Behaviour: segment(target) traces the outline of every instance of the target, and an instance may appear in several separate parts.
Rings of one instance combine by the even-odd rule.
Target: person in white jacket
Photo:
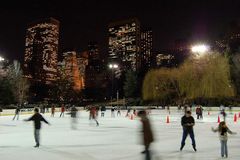
[[[228,155],[228,150],[227,143],[228,137],[228,133],[231,134],[236,134],[236,133],[231,131],[227,126],[225,122],[226,121],[222,121],[222,123],[221,121],[219,125],[215,130],[212,126],[212,130],[213,132],[217,132],[219,133],[219,137],[221,145],[221,156],[224,157],[224,155],[227,159]]]

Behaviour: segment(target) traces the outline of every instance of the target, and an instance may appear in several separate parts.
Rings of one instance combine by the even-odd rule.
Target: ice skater
[[[121,109],[122,108],[118,107],[117,114],[117,116],[121,116]]]
[[[19,120],[20,108],[20,106],[18,106],[15,111],[15,114],[12,120],[15,120],[16,116],[18,121]]]
[[[101,108],[101,117],[104,117],[106,109],[105,105],[104,107],[103,105]]]
[[[35,148],[40,146],[40,133],[41,125],[41,121],[43,121],[47,124],[50,125],[48,121],[47,122],[39,112],[39,110],[40,109],[36,108],[34,110],[34,115],[28,119],[24,120],[25,121],[34,121],[34,136],[36,144],[34,147],[35,147]]]
[[[64,117],[65,108],[63,104],[61,107],[61,112],[60,117]]]
[[[145,149],[142,153],[146,155],[145,158],[145,160],[151,160],[151,154],[149,149],[151,144],[154,140],[150,122],[147,116],[146,111],[140,111],[139,110],[138,115],[140,118],[140,120],[142,124],[143,141],[144,147],[145,145]]]
[[[129,117],[131,110],[129,107],[128,109],[125,117]]]
[[[90,114],[89,118],[90,120],[94,120],[95,121],[97,126],[99,126],[99,124],[96,118],[96,107],[92,106],[91,108],[90,106]]]
[[[71,128],[74,130],[78,129],[77,128],[77,122],[78,114],[77,116],[78,112],[78,109],[73,105],[71,108],[71,113],[70,111],[71,117]]]
[[[201,106],[197,106],[196,109],[197,120],[198,119],[203,119],[203,108]]]
[[[224,121],[223,121],[219,124],[218,128],[214,129],[212,126],[212,131],[215,132],[219,132],[219,137],[221,145],[221,156],[223,159],[224,155],[227,159],[228,155],[228,150],[227,143],[228,137],[227,133],[232,134],[238,134],[234,132],[233,132],[229,129]]]
[[[56,106],[52,105],[51,110],[51,117],[54,117],[55,113],[55,107]]]
[[[111,117],[115,117],[115,108],[116,107],[112,106],[111,111]]]
[[[195,125],[195,121],[193,117],[191,115],[191,111],[187,111],[184,116],[183,116],[181,120],[181,124],[183,128],[183,132],[181,144],[180,151],[182,151],[182,149],[183,149],[185,145],[185,141],[188,135],[190,135],[190,137],[192,141],[192,145],[195,152],[197,151],[196,146],[194,133],[193,126]]]

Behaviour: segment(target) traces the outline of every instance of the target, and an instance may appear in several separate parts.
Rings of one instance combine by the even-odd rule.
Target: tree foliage
[[[156,100],[183,99],[209,98],[222,98],[231,97],[235,96],[235,88],[231,81],[229,60],[227,56],[214,52],[212,52],[198,59],[190,58],[185,61],[179,68],[169,69],[164,68],[153,70],[147,73],[144,80],[143,87],[143,100]]]
[[[130,98],[136,97],[137,95],[137,74],[134,72],[129,70],[129,71],[126,72],[125,76],[124,89],[124,93],[125,97]]]

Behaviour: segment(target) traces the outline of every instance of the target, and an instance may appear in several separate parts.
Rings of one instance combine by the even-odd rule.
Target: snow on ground
[[[98,119],[101,126],[96,127],[95,123],[88,120],[88,112],[84,111],[80,111],[80,116],[76,130],[72,130],[69,115],[65,115],[65,118],[59,118],[58,112],[53,119],[48,113],[43,116],[52,124],[49,126],[44,123],[41,133],[41,142],[42,146],[39,148],[34,148],[33,129],[32,122],[21,121],[31,115],[21,115],[19,121],[12,121],[12,116],[4,116],[0,117],[0,156],[1,160],[15,160],[19,159],[30,160],[113,160],[143,160],[145,156],[139,153],[144,149],[141,143],[141,125],[138,119],[131,120],[125,117],[126,111],[122,111],[122,117],[110,118],[110,111],[106,112],[106,117]],[[182,112],[172,111],[170,118],[170,124],[166,124],[166,118],[167,112],[164,110],[155,110],[151,112],[150,117],[153,127],[155,137],[155,141],[152,146],[153,160],[216,160],[220,159],[220,143],[218,138],[218,134],[211,131],[211,127],[217,127],[217,112],[212,112],[210,116],[205,113],[204,120],[196,120],[195,131],[196,142],[198,151],[195,153],[192,148],[190,138],[187,139],[185,148],[181,153],[179,150],[182,133],[182,129],[180,123]],[[238,135],[230,135],[228,143],[229,153],[229,160],[238,160],[240,157],[239,147],[240,149],[240,121],[236,123],[233,122],[233,115],[229,115],[227,119],[230,130],[238,132]]]

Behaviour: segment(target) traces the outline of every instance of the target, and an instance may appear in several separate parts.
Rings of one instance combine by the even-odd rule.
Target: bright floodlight
[[[113,68],[113,65],[111,64],[109,64],[109,68]]]
[[[109,68],[111,69],[115,69],[119,67],[117,64],[109,64]]]
[[[118,68],[118,66],[119,65],[115,64],[114,63],[113,68]]]
[[[192,52],[197,53],[204,53],[208,51],[209,47],[205,45],[196,45],[192,47]]]
[[[3,57],[0,57],[0,62],[5,60],[4,59]]]

